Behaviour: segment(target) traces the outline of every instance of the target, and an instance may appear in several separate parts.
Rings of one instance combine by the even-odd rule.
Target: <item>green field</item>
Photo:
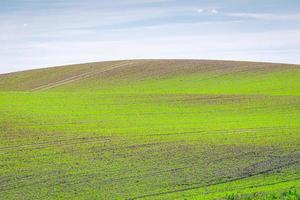
[[[127,61],[104,62],[58,67],[0,75],[0,199],[171,199],[299,199],[300,179],[300,66],[292,65],[244,62],[193,60],[137,60]],[[283,197],[287,192],[289,197]]]

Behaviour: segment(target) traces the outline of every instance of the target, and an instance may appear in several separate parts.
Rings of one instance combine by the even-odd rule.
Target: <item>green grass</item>
[[[272,194],[256,193],[249,195],[232,194],[227,196],[225,199],[228,200],[239,200],[243,199],[252,200],[279,200],[283,199],[288,200],[296,200],[300,199],[300,195],[295,188],[291,188],[291,189],[281,193],[282,194]]]
[[[79,91],[77,90],[86,91],[99,91],[105,94],[123,93],[124,94],[205,94],[246,94],[253,95],[257,94],[264,95],[296,95],[300,93],[299,75],[294,74],[299,74],[299,70],[292,69],[294,70],[277,71],[270,73],[261,73],[257,72],[243,73],[235,73],[216,75],[212,73],[200,73],[180,75],[174,77],[170,77],[158,79],[134,80],[122,80],[115,83],[115,80],[104,81],[99,84],[99,80],[87,80],[71,84],[54,89],[57,91]]]
[[[109,63],[95,64],[91,69],[89,64],[18,73],[0,77],[0,198],[7,199],[226,199],[289,199],[293,199],[300,188],[300,70],[299,66],[253,63],[182,61],[141,61],[109,72],[99,73],[98,69],[104,69]],[[69,82],[41,91],[29,91],[37,87],[72,78],[88,71],[96,71],[95,75]],[[158,71],[169,65],[175,67],[164,71]],[[201,70],[206,66],[211,70]],[[219,70],[226,66],[227,70]],[[200,69],[192,67],[199,65]]]

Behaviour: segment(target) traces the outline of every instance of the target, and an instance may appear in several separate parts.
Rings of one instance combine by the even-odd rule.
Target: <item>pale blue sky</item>
[[[265,61],[291,63],[300,63],[300,0],[294,0],[109,0],[9,0],[0,0],[0,73],[58,65],[96,61],[143,58],[185,58]]]

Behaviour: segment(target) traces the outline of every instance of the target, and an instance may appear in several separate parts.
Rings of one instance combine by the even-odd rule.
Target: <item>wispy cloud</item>
[[[199,8],[198,10],[197,8],[197,12],[203,14],[217,14],[220,12],[216,9],[203,8]]]
[[[261,20],[300,20],[300,14],[280,14],[262,13],[226,13],[227,17],[228,16],[243,18],[249,18]]]

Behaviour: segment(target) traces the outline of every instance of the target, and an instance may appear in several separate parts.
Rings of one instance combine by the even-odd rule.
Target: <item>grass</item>
[[[256,193],[249,195],[243,195],[233,194],[229,195],[224,199],[229,200],[239,200],[243,199],[252,200],[279,200],[283,199],[288,200],[296,200],[300,199],[300,195],[297,191],[296,189],[292,188],[291,189],[280,194],[270,194]]]
[[[299,66],[257,63],[208,61],[150,61],[125,62],[99,63],[62,67],[4,75],[0,77],[0,196],[5,199],[223,199],[276,198],[287,199],[300,189],[300,106],[300,73]],[[49,84],[50,88],[31,91]],[[116,68],[110,67],[122,63],[122,67]],[[88,73],[92,75],[80,75]]]

